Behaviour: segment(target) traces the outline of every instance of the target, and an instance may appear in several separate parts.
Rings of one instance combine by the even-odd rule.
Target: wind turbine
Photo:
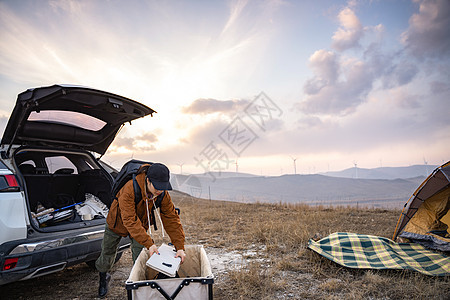
[[[358,178],[357,163],[358,162],[354,161],[353,162],[355,169],[355,178],[357,179]]]
[[[294,173],[296,176],[296,160],[298,159],[291,156],[292,161],[293,159],[294,169]]]
[[[183,164],[178,164],[176,165],[180,166],[180,175],[182,175],[182,168],[185,163],[181,163]]]
[[[424,156],[423,159],[423,160],[426,167],[426,175],[424,176],[428,176],[428,163],[425,158]]]

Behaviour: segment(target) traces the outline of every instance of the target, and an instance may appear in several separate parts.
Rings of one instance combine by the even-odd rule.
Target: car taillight
[[[17,181],[14,175],[5,175],[5,178],[7,182],[10,187],[17,187],[19,186]]]
[[[10,192],[19,191],[20,189],[19,185],[15,176],[13,175],[2,175],[4,176],[0,176],[0,191],[5,192]]]
[[[5,259],[5,263],[4,263],[3,268],[4,272],[6,270],[10,270],[15,268],[17,264],[18,260],[18,258],[9,258]]]

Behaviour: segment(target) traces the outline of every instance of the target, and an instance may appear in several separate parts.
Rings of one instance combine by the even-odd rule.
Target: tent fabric
[[[401,233],[410,220],[415,217],[415,215],[423,204],[427,202],[437,194],[449,189],[450,189],[450,161],[435,169],[416,190],[405,205],[397,223],[394,234],[393,239],[396,240],[397,236]],[[440,221],[442,222],[442,216],[445,215],[445,211],[441,211]],[[431,228],[427,231],[433,230]],[[437,213],[435,217],[438,217]],[[447,200],[442,198],[440,199]]]
[[[420,206],[412,219],[408,222],[398,237],[407,238],[414,242],[419,243],[429,248],[444,251],[450,251],[450,235],[448,232],[448,221],[444,218],[448,213],[450,206],[450,189],[447,188],[431,197]]]
[[[399,237],[408,239],[409,240],[414,243],[420,244],[426,247],[427,248],[441,251],[450,253],[450,238],[445,239],[435,234],[431,234],[431,233],[423,235],[415,233],[409,232],[405,232],[404,230],[399,236]]]
[[[417,271],[427,275],[436,276],[446,276],[450,275],[450,259],[447,255],[430,250],[419,244],[413,243],[397,243],[387,238],[369,235],[343,232],[336,232],[318,241],[309,240],[308,248],[316,252],[330,260],[346,267],[360,269],[401,269]]]

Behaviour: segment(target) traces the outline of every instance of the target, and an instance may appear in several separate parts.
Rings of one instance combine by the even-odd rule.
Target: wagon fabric
[[[446,276],[450,275],[450,257],[442,253],[433,251],[426,248],[419,244],[411,243],[397,243],[387,238],[376,236],[358,234],[354,233],[338,232],[330,235],[318,241],[309,240],[308,248],[333,261],[345,267],[363,269],[402,269],[418,271],[427,275],[436,276]]]
[[[179,278],[157,279],[158,272],[146,266],[146,262],[149,258],[149,252],[144,248],[137,259],[132,268],[125,287],[127,291],[128,300],[144,300],[148,299],[157,300],[155,299],[168,300],[176,299],[185,300],[192,300],[213,299],[213,289],[214,277],[212,273],[210,262],[202,245],[185,245],[186,258],[178,271]]]

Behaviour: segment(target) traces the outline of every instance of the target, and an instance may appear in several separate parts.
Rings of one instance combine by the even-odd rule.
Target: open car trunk
[[[103,155],[113,140],[119,130],[125,123],[155,113],[153,109],[133,100],[107,92],[80,86],[55,85],[30,89],[18,95],[17,101],[6,126],[0,145],[29,145],[49,147],[59,147],[69,149],[82,149],[95,152]],[[9,156],[9,149],[1,155],[5,158]]]
[[[112,177],[96,160],[91,154],[85,151],[75,151],[42,149],[38,148],[22,148],[15,152],[14,161],[18,169],[26,195],[32,226],[39,230],[46,231],[54,231],[66,229],[73,227],[79,228],[85,226],[97,225],[104,222],[107,214],[111,199],[111,194]]]

